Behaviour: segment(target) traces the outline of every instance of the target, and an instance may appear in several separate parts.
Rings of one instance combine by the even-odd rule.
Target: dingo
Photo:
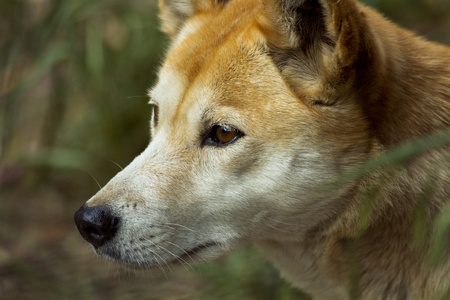
[[[244,244],[253,243],[266,255],[290,282],[319,299],[346,299],[353,297],[368,299],[436,299],[445,295],[450,287],[450,259],[446,255],[437,266],[431,266],[427,257],[430,248],[433,222],[450,196],[449,147],[440,147],[418,157],[400,169],[390,172],[378,170],[328,191],[323,187],[350,170],[400,144],[446,128],[450,125],[450,52],[448,47],[425,41],[408,31],[398,28],[371,9],[353,0],[160,0],[162,28],[171,38],[171,46],[159,74],[159,81],[150,93],[151,103],[155,106],[152,121],[152,141],[146,150],[114,178],[76,213],[75,219],[82,236],[95,247],[96,252],[131,266],[179,265],[208,261]],[[413,228],[419,208],[428,234],[420,244],[415,240]],[[373,206],[362,230],[359,216],[362,207]],[[357,281],[351,280],[356,270]]]

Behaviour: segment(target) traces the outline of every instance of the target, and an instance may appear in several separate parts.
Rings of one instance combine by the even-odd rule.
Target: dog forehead
[[[260,26],[260,20],[255,17],[262,8],[255,2],[249,1],[244,3],[247,8],[229,6],[223,11],[197,16],[191,19],[174,42],[159,74],[159,81],[152,94],[155,99],[160,105],[160,125],[167,124],[177,132],[198,131],[198,125],[201,120],[230,122],[239,127],[245,119],[249,123],[259,124],[247,129],[257,131],[269,123],[275,128],[273,122],[282,123],[281,120],[292,119],[292,114],[298,114],[298,101],[282,77],[275,64],[266,51],[265,37]],[[274,121],[274,111],[280,117]],[[244,129],[250,126],[240,126]]]
[[[259,30],[256,22],[249,13],[254,14],[258,7],[254,7],[249,1],[248,8],[243,10],[242,7],[230,7],[226,10],[197,16],[188,21],[178,36],[173,42],[163,65],[159,73],[158,83],[150,93],[150,97],[160,104],[173,112],[190,95],[196,94],[200,99],[194,99],[198,101],[207,97],[218,91],[218,85],[223,81],[239,75],[243,76],[250,74],[239,74],[239,64],[245,65],[248,71],[250,66],[246,61],[249,56],[244,53],[255,44],[255,37],[253,33]],[[203,95],[199,95],[198,91],[202,91]],[[191,90],[197,92],[191,94]]]
[[[182,72],[176,69],[164,66],[159,73],[158,81],[156,85],[149,93],[149,97],[151,98],[151,102],[154,102],[160,105],[160,109],[163,110],[167,107],[172,107],[177,106],[177,104],[183,96],[187,88],[188,84],[187,79]]]

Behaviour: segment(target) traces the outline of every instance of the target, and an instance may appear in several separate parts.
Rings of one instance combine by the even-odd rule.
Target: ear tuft
[[[231,0],[159,0],[160,13],[161,25],[162,31],[164,32],[172,38],[174,38],[179,32],[181,28],[188,19],[197,13],[209,11],[227,4]]]
[[[159,0],[161,27],[162,31],[172,38],[177,34],[182,26],[188,18],[192,16],[195,12],[195,6],[193,0]]]
[[[328,11],[322,2],[317,0],[303,0],[299,1],[291,0],[276,0],[281,11],[281,24],[285,29],[289,42],[290,47],[295,48],[304,48],[321,43],[325,43],[334,46],[334,41],[329,35],[327,28],[327,23],[329,22]]]

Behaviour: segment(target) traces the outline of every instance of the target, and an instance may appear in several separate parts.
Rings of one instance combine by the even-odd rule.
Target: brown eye
[[[215,125],[202,137],[203,142],[201,143],[205,146],[210,146],[223,147],[233,143],[245,135],[242,132],[232,127]]]
[[[219,126],[217,126],[217,128],[215,131],[215,136],[220,143],[225,144],[229,143],[230,142],[237,137],[238,133],[237,131],[233,129],[229,129],[225,127]]]
[[[158,125],[159,121],[159,107],[155,105],[153,109],[153,121],[155,128]]]

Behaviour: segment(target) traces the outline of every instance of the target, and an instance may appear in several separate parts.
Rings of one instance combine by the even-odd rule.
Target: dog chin
[[[188,266],[196,265],[210,261],[228,252],[219,243],[213,242],[209,242],[204,244],[201,244],[189,250],[183,250],[183,252],[177,254],[173,253],[173,259],[164,260],[156,255],[150,259],[146,259],[145,257],[134,257],[131,255],[124,253],[121,251],[112,247],[104,247],[94,248],[96,253],[113,261],[118,263],[128,269],[137,270],[142,270],[159,269],[171,267]]]

